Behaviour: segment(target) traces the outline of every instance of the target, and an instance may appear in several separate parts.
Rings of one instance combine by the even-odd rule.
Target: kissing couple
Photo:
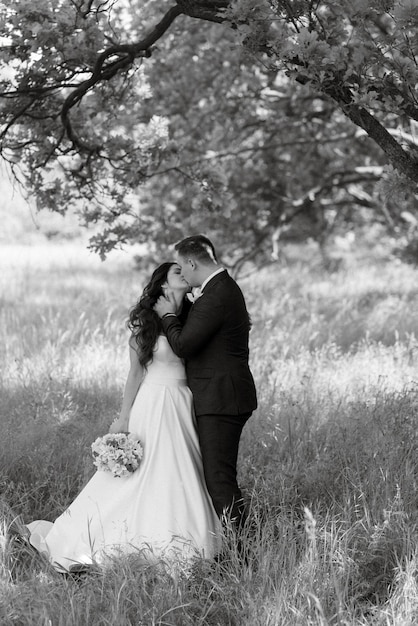
[[[143,458],[138,469],[126,476],[114,476],[108,472],[98,470],[72,503],[54,522],[39,520],[27,524],[31,545],[47,556],[56,569],[61,572],[76,571],[94,563],[104,563],[109,556],[137,553],[146,563],[171,562],[191,563],[195,558],[214,559],[220,555],[222,548],[222,521],[229,520],[238,533],[245,520],[245,506],[237,481],[237,456],[242,429],[257,405],[255,384],[248,364],[250,320],[243,295],[238,285],[218,262],[213,244],[203,234],[185,238],[175,245],[175,260],[156,267],[137,304],[131,310],[128,323],[131,334],[129,341],[130,366],[119,416],[110,425],[109,433],[129,432],[137,436],[143,447]],[[192,304],[187,297],[191,289],[200,287],[200,294]]]

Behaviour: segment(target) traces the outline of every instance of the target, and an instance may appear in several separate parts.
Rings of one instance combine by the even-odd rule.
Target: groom
[[[214,247],[210,240],[200,234],[184,239],[175,245],[176,261],[181,268],[183,278],[193,287],[201,287],[201,294],[193,305],[185,323],[181,324],[175,313],[175,304],[163,297],[159,299],[154,308],[162,320],[163,329],[174,352],[186,361],[188,384],[192,391],[206,483],[216,511],[219,516],[226,513],[239,527],[244,520],[244,509],[242,495],[237,483],[237,458],[240,438],[243,427],[257,405],[255,385],[248,363],[249,350],[248,345],[250,322],[243,295],[239,287],[226,270],[217,264]]]

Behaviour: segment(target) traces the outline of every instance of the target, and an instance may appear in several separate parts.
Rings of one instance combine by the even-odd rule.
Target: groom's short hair
[[[175,244],[174,248],[179,255],[183,257],[192,257],[204,263],[218,263],[214,246],[210,240],[203,235],[193,235],[195,236],[190,236],[182,240]]]

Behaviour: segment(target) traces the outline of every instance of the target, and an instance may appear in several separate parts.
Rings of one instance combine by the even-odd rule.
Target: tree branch
[[[349,87],[342,84],[338,79],[338,77],[334,77],[325,84],[317,85],[317,89],[321,90],[325,94],[333,99],[339,106],[345,115],[356,125],[363,129],[370,138],[384,151],[393,167],[408,178],[418,184],[418,161],[413,155],[402,148],[402,147],[385,127],[370,113],[363,107],[355,103],[353,95]],[[301,72],[295,79],[302,84],[306,84],[312,81],[310,78]],[[297,59],[292,59],[292,63],[299,66],[301,65]]]
[[[412,154],[403,149],[402,147],[384,126],[370,113],[365,109],[354,102],[351,92],[348,88],[335,81],[322,89],[340,105],[342,110],[348,118],[365,131],[369,137],[377,143],[389,158],[389,160],[397,170],[416,183],[418,183],[418,163]]]
[[[265,144],[257,146],[253,146],[245,147],[235,150],[220,151],[216,152],[214,151],[209,154],[199,154],[193,159],[174,166],[159,170],[147,175],[148,178],[151,178],[174,171],[180,171],[180,168],[188,167],[192,167],[204,162],[210,161],[214,159],[220,159],[240,156],[241,154],[261,152],[271,150],[275,150],[298,145],[310,145],[318,142],[313,138],[304,139]],[[332,136],[321,140],[322,145],[345,140],[354,137],[350,134],[344,133],[344,134]]]
[[[90,77],[79,84],[67,97],[62,107],[61,114],[61,119],[67,136],[73,144],[82,150],[95,151],[97,147],[87,145],[79,139],[73,130],[69,116],[70,111],[85,95],[89,90],[103,80],[109,80],[122,70],[128,68],[136,58],[151,56],[151,48],[165,33],[170,27],[176,18],[184,12],[178,4],[168,10],[160,21],[145,38],[135,43],[109,47],[102,53],[98,57]],[[108,61],[113,57],[118,57],[113,61]]]
[[[225,21],[221,14],[222,10],[226,9],[230,4],[229,0],[178,0],[177,4],[181,8],[183,13],[188,16],[196,19],[200,19],[217,23],[223,23]]]

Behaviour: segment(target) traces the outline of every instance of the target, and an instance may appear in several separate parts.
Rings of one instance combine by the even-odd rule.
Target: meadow
[[[172,577],[163,569],[141,565],[135,557],[117,559],[82,576],[62,576],[28,546],[20,535],[25,521],[57,518],[93,473],[89,445],[99,434],[103,434],[118,411],[128,367],[126,315],[143,288],[145,276],[134,268],[132,256],[118,252],[103,263],[74,243],[0,247],[0,625],[5,626],[166,626],[268,626],[345,625],[406,626],[418,623],[418,519],[417,494],[418,430],[418,270],[382,254],[348,253],[337,271],[327,273],[314,249],[295,250],[283,261],[240,280],[252,318],[251,363],[259,393],[259,407],[244,429],[239,460],[239,479],[249,505],[250,514],[246,531],[247,562],[240,561],[232,537],[223,563],[199,563],[190,575]]]

